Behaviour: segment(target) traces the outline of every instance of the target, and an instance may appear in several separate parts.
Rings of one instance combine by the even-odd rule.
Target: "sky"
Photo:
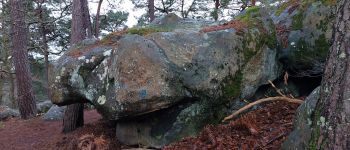
[[[114,9],[116,9],[119,11],[124,11],[129,13],[128,19],[126,23],[127,26],[130,27],[136,25],[139,17],[147,12],[146,9],[132,9],[134,8],[134,4],[129,0],[122,0],[122,2],[119,1],[121,0],[104,0],[101,7],[101,11],[100,14],[102,15],[106,13],[107,11],[111,9],[111,7]],[[98,5],[98,1],[100,0],[89,0],[89,4],[90,14],[92,15],[96,15]],[[111,6],[112,4],[113,6]]]

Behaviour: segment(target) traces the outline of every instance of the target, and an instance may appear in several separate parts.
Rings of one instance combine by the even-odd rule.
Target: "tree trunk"
[[[88,11],[88,5],[87,0],[73,0],[72,16],[71,37],[71,43],[72,45],[80,42],[86,38],[93,35],[88,32],[91,31],[91,26],[90,17]],[[77,104],[72,104],[67,106],[67,107],[63,121],[63,132],[67,133],[68,132],[72,131],[79,127],[83,126],[84,122],[83,115],[83,110],[84,104],[82,103],[75,103]]]
[[[219,20],[218,19],[218,14],[219,16],[218,12],[219,14],[220,0],[214,0],[215,2],[215,8],[213,9],[215,9],[213,13],[214,13],[213,16],[215,21]]]
[[[350,0],[338,0],[337,17],[333,32],[333,44],[330,51],[325,68],[324,76],[321,85],[321,94],[315,110],[313,114],[313,125],[312,123],[313,130],[309,144],[311,149],[333,149],[335,150],[350,149],[350,76],[350,16],[349,18],[350,10]]]
[[[76,103],[78,104],[73,104],[69,105],[65,111],[65,115],[63,119],[63,126],[64,124],[63,132],[66,133],[73,131],[77,128],[83,126],[84,122],[84,112],[83,114],[84,105],[80,103]]]
[[[85,8],[85,2],[87,5],[87,1],[85,0],[73,0],[72,15],[71,35],[71,45],[78,43],[85,39],[87,36],[87,30],[86,26],[88,24],[84,22],[87,20],[84,12]]]
[[[27,26],[25,22],[25,8],[23,4],[25,2],[21,0],[10,0],[11,12],[10,10],[12,24],[11,25],[12,33],[11,37],[13,52],[13,60],[15,68],[17,83],[18,91],[18,95],[17,100],[20,113],[22,118],[25,119],[31,118],[35,116],[37,112],[34,94],[32,88],[32,81],[30,73],[27,49]]]
[[[96,13],[95,28],[95,37],[98,38],[99,36],[99,31],[100,33],[99,29],[100,17],[100,11],[103,0],[100,0],[98,4],[97,13]]]
[[[256,0],[251,0],[251,6],[256,6]]]
[[[155,18],[155,11],[154,0],[148,0],[148,10],[150,21],[151,23]]]
[[[45,73],[44,78],[45,76],[45,87],[48,98],[50,98],[50,88],[49,90],[50,84],[48,79],[49,75],[49,63],[48,56],[49,56],[47,40],[46,33],[46,27],[43,16],[42,4],[44,3],[39,3],[38,5],[39,15],[40,31],[42,38],[42,44],[41,44],[44,55],[44,61],[45,67],[44,69]]]
[[[86,37],[84,37],[84,39],[87,38],[92,38],[93,36],[92,31],[92,27],[90,17],[88,5],[88,1],[86,0],[82,0],[83,14],[83,21],[82,23],[84,24],[84,28],[86,32]]]
[[[11,108],[17,108],[17,102],[15,98],[15,80],[11,70],[12,66],[12,64],[9,60],[10,53],[9,42],[9,32],[8,28],[9,24],[6,20],[8,19],[8,6],[5,2],[4,0],[1,1],[2,7],[2,14],[3,14],[1,22],[2,26],[1,30],[2,34],[2,51],[3,51],[2,55],[4,64],[4,68],[6,72],[8,72],[7,76],[8,76],[10,87],[10,92],[9,94],[11,102]]]

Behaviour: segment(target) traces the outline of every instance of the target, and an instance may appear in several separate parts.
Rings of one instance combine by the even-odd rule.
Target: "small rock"
[[[65,108],[66,110],[66,106],[64,106],[60,107],[56,105],[52,105],[52,107],[47,111],[43,117],[44,120],[47,121],[59,120],[63,119]]]
[[[38,103],[37,106],[38,113],[44,113],[48,111],[51,107],[53,105],[51,101],[49,100],[45,100],[45,101]]]
[[[6,106],[0,106],[0,121],[3,120],[13,117],[17,117],[20,116],[19,111],[14,109],[12,109]]]

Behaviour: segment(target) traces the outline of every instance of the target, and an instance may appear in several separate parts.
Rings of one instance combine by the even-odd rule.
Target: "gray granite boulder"
[[[51,107],[53,105],[51,101],[49,100],[45,100],[41,102],[36,104],[37,106],[38,113],[44,113],[48,111]]]
[[[299,150],[308,149],[308,141],[310,140],[311,136],[311,125],[312,123],[311,116],[316,106],[316,104],[320,96],[320,87],[318,87],[306,98],[304,103],[298,107],[295,121],[294,122],[294,129],[287,138],[285,142],[284,143],[283,142],[282,149],[287,150]]]
[[[55,75],[51,80],[53,84],[51,88],[53,93],[52,102],[59,105],[65,105],[78,102],[89,102],[94,104],[96,108],[106,119],[117,120],[117,136],[120,141],[129,145],[142,145],[154,147],[158,147],[186,136],[194,135],[200,131],[204,125],[211,123],[218,123],[230,110],[228,105],[235,104],[237,99],[252,97],[259,86],[269,83],[266,81],[276,79],[280,74],[280,68],[277,58],[275,27],[272,20],[263,9],[252,7],[247,10],[236,19],[246,27],[242,29],[233,28],[208,32],[202,32],[197,22],[185,22],[188,24],[193,23],[193,28],[174,29],[166,32],[156,32],[152,26],[153,33],[139,35],[133,34],[118,35],[112,34],[100,41],[88,44],[82,43],[73,47],[56,62]]]
[[[278,30],[279,41],[280,45],[279,52],[279,59],[284,62],[285,68],[289,70],[293,75],[300,76],[313,76],[323,74],[323,68],[331,43],[330,41],[332,37],[332,26],[335,19],[336,1],[298,1],[294,3],[290,3],[293,1],[286,1],[280,5],[278,9],[273,13],[272,17]]]
[[[20,115],[18,110],[12,109],[6,106],[0,106],[0,121],[10,118],[15,117],[19,117]]]
[[[52,105],[50,109],[44,114],[42,118],[43,118],[43,120],[47,121],[51,121],[62,120],[63,118],[66,107],[67,106],[62,106],[60,107],[56,105]]]

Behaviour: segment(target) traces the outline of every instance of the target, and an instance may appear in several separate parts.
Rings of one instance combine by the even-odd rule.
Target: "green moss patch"
[[[266,20],[266,18],[263,18],[262,13],[259,7],[255,6],[256,7],[250,7],[243,13],[237,16],[236,19],[243,22],[248,25],[248,30],[242,35],[243,39],[242,44],[243,42],[242,50],[244,57],[244,62],[246,63],[260,50],[266,45],[270,48],[273,49],[277,47],[277,38],[276,33],[275,26],[272,21],[273,20]]]
[[[237,72],[234,78],[230,80],[231,79],[226,79],[227,82],[223,82],[223,83],[227,83],[227,85],[225,85],[223,89],[224,97],[227,98],[235,98],[239,96],[241,92],[241,87],[243,76],[243,75],[240,71],[238,72]]]
[[[241,21],[245,23],[247,23],[247,25],[251,27],[257,23],[258,19],[257,18],[261,17],[259,12],[260,10],[261,9],[257,6],[253,6],[255,7],[250,7],[245,10],[245,12],[237,16],[236,19]]]
[[[127,33],[130,34],[135,34],[143,36],[146,35],[153,33],[160,32],[169,32],[174,31],[169,27],[146,27],[144,28],[132,28],[128,29]]]
[[[326,38],[324,34],[321,34],[318,39],[315,40],[315,45],[313,46],[311,45],[303,39],[299,39],[299,40],[296,44],[295,50],[293,50],[294,52],[291,56],[292,66],[289,66],[290,68],[301,67],[305,69],[312,69],[313,65],[318,62],[321,63],[325,61],[328,54],[329,49],[331,45],[330,41]]]
[[[302,29],[303,25],[304,14],[300,12],[297,13],[297,14],[292,17],[292,24],[291,28],[294,30],[298,30]]]

